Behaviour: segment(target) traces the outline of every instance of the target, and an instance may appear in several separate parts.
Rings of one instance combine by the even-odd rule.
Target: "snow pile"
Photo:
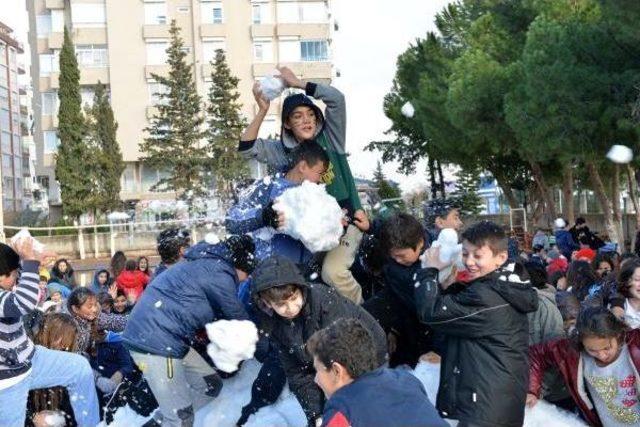
[[[458,243],[458,234],[453,228],[448,228],[441,230],[437,240],[433,242],[432,247],[440,247],[440,253],[439,255],[440,261],[450,265],[438,273],[440,283],[444,282],[449,277],[454,266],[459,270],[463,270],[464,266],[462,262],[462,245]],[[423,268],[426,268],[423,254],[422,259],[422,264]]]
[[[260,80],[260,89],[264,98],[269,101],[273,100],[280,96],[284,89],[283,81],[279,77],[272,75],[267,75]]]
[[[284,214],[285,223],[279,231],[301,241],[309,251],[314,252],[328,251],[338,246],[343,232],[342,222],[343,212],[334,198],[326,193],[325,186],[305,181],[299,186],[287,189],[274,203],[273,209]]]
[[[255,352],[258,339],[258,332],[254,322],[243,320],[220,320],[206,325],[207,334],[211,342],[207,347],[207,352],[215,364],[217,368],[225,372],[231,373],[236,371],[240,362],[252,358]]]
[[[412,102],[407,101],[401,108],[401,112],[404,116],[408,118],[412,118],[413,117],[415,113],[415,109],[411,103]]]
[[[633,154],[632,150],[628,147],[623,145],[613,145],[607,154],[608,159],[615,163],[622,164],[630,163],[633,158]]]
[[[41,254],[44,252],[45,248],[43,244],[33,237],[31,235],[27,228],[23,228],[11,238],[11,244],[14,248],[21,239],[30,239],[33,241],[32,246],[35,253]]]

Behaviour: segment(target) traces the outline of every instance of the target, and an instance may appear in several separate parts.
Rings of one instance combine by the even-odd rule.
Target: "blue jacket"
[[[282,174],[278,174],[269,181],[259,181],[251,193],[230,209],[225,220],[225,225],[228,232],[232,234],[240,234],[251,233],[256,246],[256,258],[259,262],[273,254],[278,254],[288,258],[298,265],[305,265],[311,260],[312,254],[301,242],[285,234],[278,233],[271,227],[265,226],[262,220],[262,214],[264,209],[287,189],[300,185],[288,180]]]
[[[555,232],[556,244],[560,252],[569,260],[571,259],[572,252],[579,249],[579,247],[573,239],[572,235],[569,231],[560,229]]]
[[[96,355],[91,357],[90,362],[93,369],[99,372],[101,376],[110,378],[115,372],[120,371],[124,377],[130,376],[134,370],[133,362],[129,353],[121,342],[106,342],[106,341],[96,345]]]
[[[378,427],[448,427],[448,423],[441,418],[430,401],[423,386],[418,379],[405,369],[396,369],[380,368],[362,375],[350,384],[343,387],[336,391],[326,403],[323,414],[323,426],[328,427]]]
[[[213,245],[201,242],[189,249],[185,256],[185,261],[175,264],[151,282],[131,312],[123,338],[126,347],[134,351],[168,357],[183,358],[189,350],[189,343],[197,331],[208,323],[221,319],[232,319],[247,320],[248,316],[245,309],[236,296],[238,281],[237,275],[232,263],[232,254],[224,242]]]

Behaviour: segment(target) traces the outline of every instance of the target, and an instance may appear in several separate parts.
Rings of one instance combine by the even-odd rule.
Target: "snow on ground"
[[[224,385],[219,397],[196,413],[195,427],[233,427],[240,416],[241,408],[250,401],[251,386],[260,369],[260,364],[252,359],[244,363],[237,375],[224,381]],[[273,405],[263,408],[249,419],[245,427],[305,427],[307,423],[303,412],[297,400],[286,387],[278,401]],[[551,424],[555,427],[583,427],[587,425],[575,416],[544,401],[539,401],[535,408],[525,410],[525,418],[524,427],[547,427]],[[420,362],[413,373],[423,384],[431,401],[434,402],[438,386],[440,365],[426,362]],[[128,407],[120,409],[116,414],[113,423],[108,427],[129,427],[142,425],[148,418],[140,417]],[[447,420],[453,426],[457,425],[457,421]],[[106,427],[103,422],[99,427]]]

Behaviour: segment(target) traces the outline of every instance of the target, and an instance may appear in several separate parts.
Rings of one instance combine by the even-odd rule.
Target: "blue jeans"
[[[6,389],[0,390],[0,425],[8,427],[20,427],[24,426],[28,394],[29,390],[59,386],[67,387],[78,427],[95,427],[100,421],[99,408],[93,373],[89,363],[83,356],[67,352],[51,350],[41,346],[37,346],[32,361],[32,369],[28,376],[18,383]]]

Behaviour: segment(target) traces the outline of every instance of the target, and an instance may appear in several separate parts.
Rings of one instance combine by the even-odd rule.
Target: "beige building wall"
[[[301,78],[327,82],[331,80],[333,71],[330,52],[332,26],[330,1],[316,0],[223,0],[217,1],[181,0],[34,0],[27,2],[31,25],[30,42],[32,46],[32,74],[34,85],[35,138],[38,156],[37,175],[49,177],[51,203],[59,202],[59,192],[53,174],[54,162],[53,137],[57,124],[57,117],[50,104],[58,85],[58,73],[55,65],[48,63],[59,51],[62,45],[62,24],[70,28],[76,48],[91,46],[107,49],[106,62],[96,66],[80,66],[82,86],[89,89],[99,80],[109,86],[114,113],[119,125],[118,138],[127,167],[123,177],[122,200],[147,200],[169,198],[173,195],[147,192],[150,180],[156,171],[147,170],[140,163],[139,143],[144,139],[144,129],[154,112],[150,91],[151,73],[166,74],[169,68],[158,60],[158,46],[169,41],[169,24],[174,18],[180,28],[193,67],[197,92],[206,100],[211,70],[209,59],[215,47],[224,47],[231,70],[240,80],[239,87],[244,116],[250,121],[255,115],[256,107],[251,91],[254,81],[275,69],[278,63],[289,65]],[[276,100],[262,130],[264,136],[278,132],[280,103]],[[104,14],[91,23],[91,11],[101,7]]]

